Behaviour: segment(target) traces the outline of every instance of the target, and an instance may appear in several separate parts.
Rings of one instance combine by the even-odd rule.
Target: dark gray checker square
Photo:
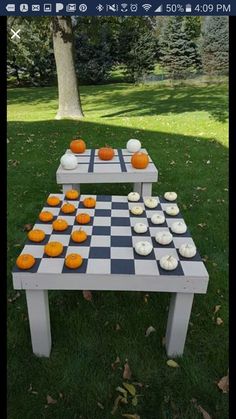
[[[111,247],[132,247],[133,245],[132,241],[132,237],[130,236],[112,236],[111,239]]]
[[[74,225],[79,226],[82,228],[84,226],[88,225],[89,226],[93,225],[93,218],[94,217],[90,216],[90,220],[89,223],[83,224],[78,223],[75,217]],[[78,213],[77,215],[79,215]]]
[[[129,209],[128,204],[129,203],[121,202],[112,202],[112,209],[127,209],[127,210]]]
[[[149,227],[165,227],[169,228],[168,227],[166,220],[164,223],[160,224],[154,224],[151,222],[151,218],[149,218],[147,219]]]
[[[149,208],[145,206],[145,210],[150,211],[154,212],[153,213],[157,211],[163,211],[159,202],[158,205],[154,208]]]
[[[77,209],[74,209],[76,210],[71,213],[64,213],[61,209],[58,215],[58,217],[63,216],[75,216],[77,211]]]
[[[66,229],[62,231],[54,230],[53,228],[52,232],[53,236],[54,234],[57,235],[66,235],[71,234],[72,230],[72,227],[74,226],[68,226],[67,229]]]
[[[111,202],[112,200],[112,196],[108,195],[97,195],[97,196],[96,200],[100,202],[100,201],[107,202]]]
[[[132,227],[131,230],[132,232],[132,236],[139,236],[141,241],[141,238],[146,236],[150,236],[150,233],[148,229],[145,233],[137,233],[134,231],[134,227]]]
[[[71,269],[66,267],[65,264],[65,262],[62,270],[62,273],[79,274],[77,273],[86,273],[88,261],[87,259],[83,259],[83,263],[82,264],[79,268],[75,269]]]
[[[45,225],[53,224],[51,223],[57,219],[57,217],[58,216],[54,215],[52,220],[45,222],[47,221],[42,221],[38,218],[36,222],[38,224],[47,224]]]
[[[157,242],[154,237],[151,237],[153,246],[155,248],[162,248],[166,249],[171,248],[175,248],[175,246],[173,242],[173,241],[167,245],[163,245],[158,243]]]
[[[160,204],[161,203],[167,203],[171,205],[173,203],[177,203],[177,200],[170,201],[165,199],[164,197],[159,197]]]
[[[170,231],[174,238],[175,237],[191,237],[190,233],[188,229],[187,230],[185,233],[177,234],[179,233],[174,233],[171,229],[170,227],[169,229]]]
[[[112,259],[111,262],[111,274],[135,274],[135,271],[134,260],[124,259]]]
[[[110,257],[110,247],[91,247],[89,253],[89,259],[109,259]]]
[[[176,249],[177,251],[178,256],[181,261],[197,261],[201,262],[202,260],[200,255],[198,251],[197,252],[195,256],[191,258],[187,258],[182,256],[179,252],[179,249]]]
[[[111,220],[111,226],[130,226],[130,218],[128,217],[112,217]]]
[[[31,267],[33,268],[27,269],[21,269],[17,267],[17,266],[16,264],[13,268],[13,272],[20,272],[31,273],[35,273],[37,272],[42,259],[40,258],[35,258],[35,264]]]
[[[137,253],[136,252],[134,248],[134,259],[141,260],[153,260],[157,259],[155,257],[154,250],[152,250],[152,252],[148,255],[144,256],[140,255]]]
[[[73,241],[70,237],[70,240],[68,246],[74,246],[78,247],[85,246],[87,247],[90,246],[91,240],[91,236],[87,236],[87,239],[83,242],[77,242]]]
[[[173,275],[178,276],[184,276],[184,273],[180,263],[179,261],[176,269],[172,270],[166,270],[162,268],[161,267],[159,261],[157,261],[159,271],[160,275],[173,276]]]
[[[67,246],[63,246],[63,252],[58,256],[55,257],[57,258],[65,258],[67,250]],[[54,257],[49,256],[44,253],[43,255],[43,259],[46,258],[53,259]]]
[[[110,236],[110,232],[111,230],[110,226],[93,226],[92,235],[96,235],[95,236],[99,235]]]
[[[176,215],[171,215],[167,214],[164,210],[163,212],[164,214],[167,219],[182,218],[183,218],[182,214],[180,212]]]
[[[110,217],[111,215],[111,210],[107,209],[95,209],[95,216]]]
[[[47,244],[50,237],[50,235],[45,235],[45,237],[43,241],[39,242],[34,242],[28,239],[27,240],[25,243],[25,245],[43,245]]]

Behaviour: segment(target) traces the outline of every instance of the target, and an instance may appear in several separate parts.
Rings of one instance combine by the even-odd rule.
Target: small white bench
[[[64,193],[69,189],[79,189],[81,184],[114,183],[133,183],[133,190],[140,193],[141,196],[152,196],[152,183],[158,181],[158,171],[150,156],[149,155],[150,162],[146,169],[134,169],[130,163],[132,154],[126,149],[115,149],[115,154],[113,159],[109,161],[100,160],[98,156],[98,149],[87,149],[84,153],[78,154],[71,153],[71,150],[67,150],[65,154],[73,154],[76,156],[78,163],[78,167],[71,170],[66,170],[60,165],[56,173],[56,178],[57,184],[62,184]],[[147,153],[146,149],[142,149],[140,150]]]

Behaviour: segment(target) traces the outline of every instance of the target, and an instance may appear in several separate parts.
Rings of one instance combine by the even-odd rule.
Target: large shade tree
[[[59,105],[56,117],[56,119],[69,118],[80,118],[84,116],[81,105],[78,83],[75,69],[74,50],[74,36],[71,18],[63,16],[52,17],[53,44],[57,73],[58,83]]]

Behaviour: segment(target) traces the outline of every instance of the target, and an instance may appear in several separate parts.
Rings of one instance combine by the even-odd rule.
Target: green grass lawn
[[[228,158],[227,85],[210,85],[206,87],[137,87],[125,84],[81,87],[81,92],[85,118],[81,121],[54,121],[57,108],[57,88],[31,88],[9,89],[8,123],[8,298],[19,297],[13,302],[8,302],[8,414],[10,419],[45,418],[72,419],[102,419],[121,418],[123,413],[136,413],[143,419],[199,419],[203,417],[191,400],[195,399],[214,419],[228,419],[228,396],[220,391],[216,383],[227,373],[228,358]],[[124,147],[128,138],[138,138],[148,150],[159,170],[159,181],[152,187],[154,195],[170,190],[177,191],[179,205],[197,246],[206,263],[210,278],[207,294],[195,296],[184,356],[178,359],[179,369],[166,366],[167,359],[162,342],[165,331],[170,294],[123,292],[93,292],[93,303],[84,300],[81,292],[53,291],[49,293],[53,347],[50,359],[37,358],[32,353],[25,296],[23,290],[18,296],[12,288],[11,269],[25,241],[24,224],[34,222],[49,192],[60,192],[60,186],[56,184],[56,171],[60,158],[76,133],[84,138],[89,148],[109,144],[115,147]],[[137,406],[120,404],[114,416],[111,413],[118,392],[115,388],[123,384],[122,371],[127,358],[132,372],[130,383],[134,382],[139,396]],[[82,192],[88,193],[127,194],[131,189],[131,184],[89,186],[82,187]],[[157,330],[146,338],[145,331],[151,325]],[[55,404],[47,404],[47,394],[56,400]],[[114,370],[111,365],[119,356],[120,362]],[[222,325],[216,323],[217,315],[224,321]],[[214,315],[215,305],[220,305],[220,310]]]

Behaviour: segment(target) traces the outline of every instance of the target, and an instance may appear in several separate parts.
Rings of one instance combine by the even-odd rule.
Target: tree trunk
[[[74,58],[73,27],[72,29],[71,17],[53,17],[52,23],[53,35],[53,42],[58,81],[59,103],[59,107],[55,119],[70,118],[78,119],[84,116],[81,105],[77,80],[75,69]]]

